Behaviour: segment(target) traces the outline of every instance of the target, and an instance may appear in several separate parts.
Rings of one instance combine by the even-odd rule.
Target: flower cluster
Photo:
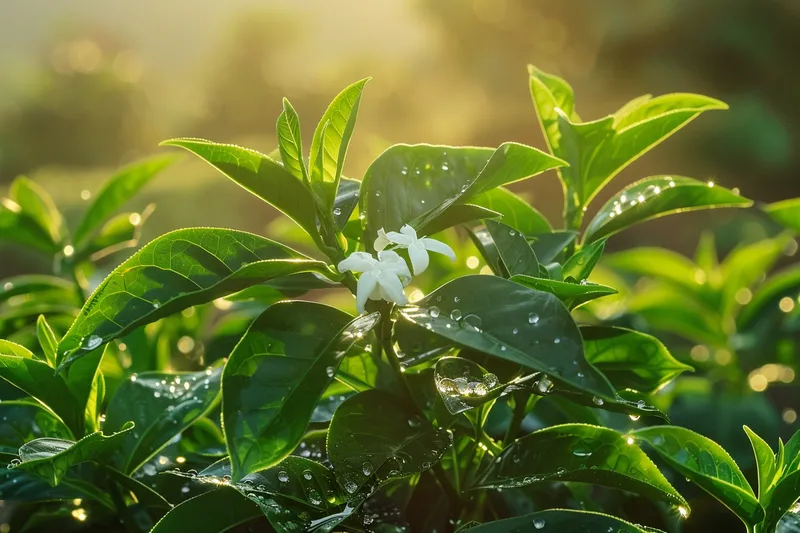
[[[374,247],[377,252],[377,259],[367,252],[355,252],[339,263],[337,268],[341,272],[349,271],[361,273],[357,286],[357,308],[360,313],[365,312],[365,304],[368,299],[377,300],[381,299],[403,305],[408,302],[403,289],[411,281],[412,275],[404,259],[393,250],[399,248],[407,248],[414,275],[422,274],[429,265],[429,251],[445,255],[455,262],[456,257],[454,251],[445,243],[426,237],[418,238],[415,229],[408,225],[404,225],[399,232],[386,232],[382,227],[378,232],[378,236],[375,240]],[[393,249],[387,249],[391,245]]]

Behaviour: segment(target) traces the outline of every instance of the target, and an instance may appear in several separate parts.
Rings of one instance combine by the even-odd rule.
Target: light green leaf
[[[160,172],[176,160],[173,155],[167,156],[158,156],[147,158],[124,167],[107,181],[83,216],[74,236],[74,242],[77,249],[84,246],[95,229],[136,194],[152,179]]]
[[[49,237],[54,246],[60,248],[67,236],[67,230],[62,216],[48,193],[34,182],[25,177],[18,177],[12,182],[9,192],[9,198],[21,208],[23,213],[35,221],[38,225]]]
[[[138,246],[143,225],[155,209],[155,204],[150,204],[140,213],[122,213],[111,218],[99,229],[94,237],[86,241],[85,245],[75,252],[75,261],[79,262],[85,260],[98,261],[110,255],[120,251]]]
[[[766,205],[763,210],[777,222],[796,233],[800,233],[800,198],[795,198]]]
[[[800,289],[800,266],[792,266],[770,277],[754,291],[751,301],[742,307],[737,317],[737,327],[741,332],[751,327],[759,320],[771,320],[775,313],[782,313],[779,308],[779,302],[784,297],[796,297]]]
[[[750,200],[742,197],[732,191],[711,182],[705,182],[681,176],[652,176],[636,182],[626,187],[606,203],[595,216],[587,228],[584,237],[585,242],[593,242],[604,237],[610,236],[638,223],[676,213],[722,207],[749,207],[754,203]]]
[[[545,533],[573,532],[578,533],[662,533],[653,528],[647,528],[629,523],[616,517],[596,512],[561,509],[551,509],[521,516],[486,523],[467,529],[471,533],[504,533],[541,530]]]
[[[529,245],[524,235],[508,225],[491,220],[485,220],[486,226],[509,275],[513,276],[517,274],[535,276],[539,274],[539,264],[535,254]]]
[[[18,454],[21,461],[16,467],[43,479],[53,486],[57,486],[71,467],[86,461],[101,462],[107,458],[119,444],[124,434],[133,428],[133,423],[128,423],[116,433],[105,435],[99,431],[90,434],[78,441],[74,441],[54,438],[40,438],[26,443],[19,449]]]
[[[322,212],[330,212],[333,208],[334,201],[350,139],[354,129],[363,89],[370,78],[366,78],[349,86],[336,96],[322,117],[313,136],[310,152],[311,176],[311,188]]]
[[[275,161],[257,151],[232,145],[220,144],[200,139],[172,139],[161,143],[161,145],[181,147],[198,156],[242,187],[275,207],[299,224],[311,236],[317,240],[316,214],[311,193],[304,183]]]
[[[260,315],[233,351],[223,371],[223,427],[232,465],[232,475],[235,482],[255,471],[273,466],[289,455],[302,439],[316,404],[332,381],[340,360],[357,340],[370,331],[378,322],[380,315],[375,313],[354,319],[345,313],[334,308],[310,302],[287,302],[273,305]]]
[[[576,283],[536,277],[520,275],[516,275],[511,278],[512,281],[533,289],[550,293],[556,296],[570,310],[574,309],[592,300],[610,295],[617,294],[617,290],[611,287],[590,282]]]
[[[531,289],[500,277],[475,275],[462,277],[445,284],[415,304],[400,309],[404,319],[431,330],[435,334],[467,347],[546,373],[559,381],[602,398],[612,399],[615,391],[605,377],[586,361],[583,351],[583,342],[577,326],[563,304],[552,294]]]
[[[36,326],[37,330],[37,338],[44,354],[47,362],[50,366],[55,367],[56,355],[57,354],[58,340],[55,334],[43,315],[40,315],[37,320]]]
[[[743,428],[752,446],[756,462],[758,477],[758,493],[759,501],[764,505],[766,496],[770,490],[776,474],[776,464],[775,455],[768,444],[758,435],[746,425]]]
[[[690,295],[704,292],[705,274],[701,269],[685,256],[669,250],[653,247],[639,247],[615,253],[604,258],[603,265],[607,267],[640,276],[645,276],[663,280],[686,291]]]
[[[473,488],[484,488],[501,489],[522,487],[530,484],[558,481],[576,481],[620,489],[635,493],[657,501],[662,500],[688,509],[688,503],[672,486],[642,450],[637,446],[628,442],[628,438],[614,430],[601,427],[581,424],[565,424],[536,431],[515,441],[503,450],[481,475]]]
[[[552,229],[548,221],[544,216],[521,197],[502,187],[498,187],[478,195],[471,199],[470,203],[493,211],[502,215],[502,222],[514,228],[523,234],[528,236],[541,233],[550,233]]]
[[[765,513],[744,476],[738,466],[724,449],[713,441],[688,429],[675,426],[654,426],[633,432],[635,438],[646,442],[674,469],[717,499],[737,515],[742,521],[751,526],[757,524],[764,519]]]
[[[724,311],[729,311],[736,306],[735,296],[737,292],[743,288],[749,288],[755,285],[765,273],[769,271],[782,256],[788,245],[793,239],[784,233],[773,238],[760,240],[754,243],[739,246],[727,255],[720,265],[720,269],[723,281],[722,302]]]
[[[51,235],[36,222],[33,218],[23,211],[21,206],[9,198],[3,198],[0,202],[0,239],[36,249],[47,254],[54,254],[61,251],[61,247],[53,242]]]
[[[309,180],[303,157],[302,141],[299,118],[295,110],[287,98],[283,98],[283,111],[279,117],[277,123],[277,132],[278,148],[284,167],[297,178],[308,184]]]
[[[604,250],[605,244],[605,240],[600,240],[585,246],[569,258],[564,264],[562,268],[562,274],[564,278],[573,277],[576,281],[581,282],[587,279],[600,259]]]
[[[78,318],[59,344],[59,367],[63,368],[86,352],[124,335],[139,327],[191,306],[207,302],[269,280],[301,272],[314,272],[331,276],[330,272],[324,263],[308,259],[296,252],[277,243],[253,234],[234,230],[206,228],[188,228],[165,234],[150,242],[111,273],[99,286],[89,298]]]
[[[587,360],[603,372],[618,389],[630,388],[645,394],[652,394],[684,372],[692,372],[693,368],[676,360],[659,340],[652,336],[625,328],[600,326],[581,326],[581,331],[584,341],[584,348]]]

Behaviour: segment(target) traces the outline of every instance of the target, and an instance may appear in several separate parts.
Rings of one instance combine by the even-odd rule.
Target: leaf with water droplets
[[[312,302],[286,302],[273,305],[259,316],[236,347],[228,360],[223,373],[223,424],[226,441],[231,458],[233,480],[237,481],[248,473],[274,465],[290,454],[301,441],[318,401],[332,381],[337,367],[349,349],[378,323],[380,315],[376,313],[353,318],[340,310]]]
[[[72,434],[62,421],[41,405],[24,400],[5,400],[0,403],[0,443],[0,453],[16,455],[19,448],[29,441],[43,437],[53,437],[63,439],[72,439]]]
[[[752,526],[764,519],[766,513],[755,497],[752,489],[736,463],[726,451],[717,443],[688,429],[675,426],[655,426],[638,430],[632,433],[635,439],[647,443],[674,469],[720,501],[738,516],[745,523]]]
[[[646,528],[632,524],[616,517],[596,512],[562,509],[551,509],[521,516],[486,523],[467,529],[471,533],[502,533],[527,531],[549,533],[581,532],[592,533],[664,533],[652,528]]]
[[[672,486],[642,450],[625,436],[611,429],[581,424],[566,424],[537,431],[515,441],[491,462],[472,488],[510,488],[521,487],[536,483],[547,483],[555,481],[576,481],[620,489],[688,508],[688,503]]]
[[[359,393],[345,401],[335,413],[328,432],[328,454],[338,481],[349,494],[353,494],[374,475],[380,481],[394,477],[403,477],[426,470],[436,463],[451,446],[451,438],[445,430],[433,426],[403,403],[399,397],[377,390],[370,390]],[[372,468],[365,471],[364,463],[369,463]]]
[[[583,349],[583,342],[577,326],[563,304],[552,294],[531,289],[497,276],[463,276],[442,286],[415,304],[401,308],[402,317],[456,343],[546,373],[555,379],[590,394],[611,399],[615,391],[605,377],[585,360]],[[450,317],[454,309],[459,310],[463,318],[457,322]],[[539,319],[530,323],[531,315],[535,315]],[[435,306],[440,313],[433,313]]]
[[[505,389],[505,384],[501,383],[496,375],[487,371],[478,364],[463,357],[443,357],[437,361],[434,376],[436,387],[439,394],[449,412],[455,415],[481,405],[495,399],[501,395]]]
[[[652,336],[625,328],[598,326],[582,326],[581,330],[587,360],[601,370],[618,389],[630,388],[645,394],[652,394],[684,372],[692,372],[693,368],[676,360],[659,340]]]
[[[120,444],[125,434],[133,429],[134,424],[129,422],[121,428],[119,432],[105,435],[99,431],[90,434],[76,442],[69,440],[48,437],[35,439],[26,443],[18,449],[18,454],[21,462],[15,466],[43,479],[53,486],[58,485],[69,469],[78,464],[89,461],[103,463]]]
[[[325,263],[311,260],[292,250],[275,242],[253,234],[229,229],[190,228],[175,231],[156,238],[119,266],[103,281],[89,298],[78,317],[59,345],[59,368],[63,368],[90,350],[113,339],[123,336],[138,327],[185,309],[269,280],[302,272],[316,272],[328,276],[332,275]],[[97,337],[100,342],[92,344]]]
[[[584,238],[585,242],[590,243],[614,234],[636,224],[667,215],[682,212],[724,207],[749,207],[754,203],[750,200],[742,197],[732,191],[711,182],[704,182],[690,178],[678,176],[652,176],[629,185],[602,207],[587,227]]]
[[[605,240],[600,240],[584,246],[567,260],[563,265],[562,270],[562,275],[565,280],[570,277],[580,282],[582,282],[587,279],[600,259],[604,250],[605,244]]]
[[[617,294],[617,290],[611,287],[591,282],[577,283],[543,278],[524,275],[515,275],[510,280],[535,290],[551,293],[560,299],[568,309],[572,310],[592,300],[606,296]]]
[[[133,375],[119,386],[108,407],[104,429],[115,432],[130,420],[136,424],[136,428],[125,436],[114,462],[124,474],[131,474],[145,464],[177,435],[190,426],[212,408],[219,398],[221,368],[210,368],[205,371],[173,373],[157,372],[145,372]]]
[[[509,275],[527,275],[534,276],[539,274],[539,263],[535,254],[524,236],[512,227],[500,222],[486,219],[486,227]]]
[[[340,181],[332,212],[336,230],[341,232],[344,228],[358,203],[359,194],[360,192],[361,182],[343,176]]]

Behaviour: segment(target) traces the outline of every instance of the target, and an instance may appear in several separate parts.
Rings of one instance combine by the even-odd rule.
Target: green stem
[[[503,440],[504,445],[509,445],[510,443],[519,432],[522,422],[526,415],[526,405],[530,393],[520,391],[513,394],[515,403],[512,417]]]

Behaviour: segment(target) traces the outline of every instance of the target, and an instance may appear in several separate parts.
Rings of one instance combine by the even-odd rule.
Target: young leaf
[[[295,110],[287,98],[283,98],[283,111],[277,121],[277,138],[279,151],[284,167],[297,178],[308,184],[309,180],[303,157],[302,141],[299,118]]]
[[[302,439],[316,404],[333,379],[339,362],[353,344],[377,324],[380,315],[375,313],[354,319],[337,309],[310,302],[288,302],[272,305],[256,320],[231,354],[223,373],[223,425],[232,467],[233,480],[238,481],[248,474],[274,465],[290,454]]]
[[[478,195],[471,199],[470,203],[493,211],[502,215],[502,222],[512,227],[524,235],[530,235],[553,232],[550,224],[546,218],[526,201],[517,195],[501,186]]]
[[[630,388],[645,394],[652,394],[684,372],[694,369],[676,360],[659,340],[649,335],[624,328],[599,326],[582,326],[580,330],[584,340],[584,347],[587,360],[603,372],[618,389]]]
[[[467,529],[471,533],[503,533],[541,530],[546,533],[569,532],[604,533],[608,532],[619,533],[663,533],[658,530],[635,525],[615,517],[597,512],[561,509],[551,509],[521,516],[486,523]]]
[[[207,302],[269,280],[301,272],[316,272],[326,275],[331,275],[325,264],[311,260],[273,241],[248,233],[234,230],[206,228],[190,228],[167,233],[150,242],[111,273],[97,288],[84,306],[78,318],[61,341],[59,348],[59,368],[65,367],[88,350],[92,350],[141,326],[191,306]]]
[[[758,493],[759,501],[764,502],[765,498],[771,487],[776,474],[777,467],[774,453],[766,442],[746,425],[743,428],[752,446],[756,462],[758,477]]]
[[[562,274],[564,278],[571,277],[580,282],[582,282],[587,279],[600,259],[604,250],[605,244],[605,240],[600,240],[586,246],[570,257],[564,264],[562,268]]]
[[[310,150],[311,182],[312,189],[321,209],[329,213],[332,209],[350,139],[354,129],[363,89],[369,78],[365,78],[349,86],[336,96],[324,114],[319,123],[314,134]]]
[[[313,238],[319,238],[316,226],[316,215],[313,199],[309,190],[304,184],[281,165],[263,154],[253,150],[231,145],[215,143],[200,139],[172,139],[161,143],[161,145],[181,147],[196,155],[208,163],[234,182],[278,209],[296,222]]]
[[[76,248],[81,248],[86,244],[94,230],[123,205],[160,172],[176,160],[175,156],[157,156],[138,161],[123,168],[119,171],[106,182],[82,218],[74,235],[73,239]]]
[[[61,247],[53,242],[51,235],[44,229],[30,216],[22,210],[21,206],[11,199],[3,198],[0,202],[0,239],[36,249],[48,254],[54,254],[61,251]]]
[[[57,486],[71,467],[86,461],[101,462],[110,455],[119,444],[124,434],[133,428],[133,423],[128,423],[116,433],[105,435],[99,431],[90,434],[78,441],[74,441],[54,438],[40,438],[26,443],[19,449],[18,454],[21,461],[16,467],[43,479],[53,486]]]
[[[783,225],[788,229],[800,234],[800,198],[795,198],[766,205],[763,209],[766,213],[778,223]]]
[[[522,275],[516,275],[511,278],[512,281],[536,290],[550,293],[556,296],[568,309],[572,310],[592,300],[605,296],[617,294],[617,290],[611,287],[590,282],[575,283]]]
[[[263,516],[261,510],[254,503],[228,487],[222,487],[199,495],[183,502],[172,509],[157,523],[150,533],[181,533],[185,531],[187,523],[191,523],[193,533],[223,533],[232,529],[238,525],[252,521]]]
[[[433,427],[428,421],[409,409],[398,397],[374,389],[359,393],[344,401],[335,413],[328,432],[328,455],[340,484],[350,496],[374,475],[380,480],[395,477],[404,477],[430,469],[451,446],[451,438],[444,429]]]
[[[754,203],[750,200],[742,197],[732,191],[711,182],[704,182],[682,176],[653,176],[638,181],[626,187],[602,207],[589,224],[584,235],[585,242],[593,242],[616,233],[636,224],[667,215],[682,212],[724,207],[749,207]]]
[[[474,275],[462,277],[445,284],[415,304],[401,309],[402,317],[454,342],[497,357],[508,360],[547,374],[576,388],[602,398],[612,399],[614,391],[607,379],[586,361],[583,351],[583,343],[579,330],[566,308],[554,295],[534,290],[498,277]]]
[[[536,256],[523,235],[513,228],[505,224],[491,220],[486,220],[485,223],[509,275],[513,276],[518,274],[534,276],[539,274],[539,265]]]
[[[110,431],[120,431],[130,420],[136,424],[135,429],[127,434],[120,443],[118,458],[115,462],[123,473],[132,474],[165,446],[175,437],[201,417],[215,404],[219,396],[222,368],[210,368],[205,371],[192,373],[186,372],[178,373],[146,372],[133,375],[121,384],[108,407],[106,422],[104,428]]]
[[[25,177],[19,177],[12,182],[9,192],[9,198],[21,208],[23,213],[36,222],[43,231],[47,234],[54,245],[60,248],[67,236],[65,224],[61,214],[48,193],[37,184]]]
[[[717,499],[737,515],[742,521],[751,526],[759,523],[764,519],[765,513],[740,469],[727,452],[715,442],[688,429],[675,426],[654,426],[635,431],[633,434],[636,439],[645,441],[674,469]]]
[[[47,362],[50,366],[55,367],[56,355],[57,354],[58,340],[55,334],[43,315],[40,315],[37,320],[37,337]]]
[[[515,441],[507,447],[490,463],[473,488],[501,489],[522,487],[530,484],[557,481],[577,481],[620,489],[635,493],[657,501],[662,500],[688,509],[688,503],[672,486],[643,451],[625,436],[611,429],[581,424],[565,424],[536,431]]]

